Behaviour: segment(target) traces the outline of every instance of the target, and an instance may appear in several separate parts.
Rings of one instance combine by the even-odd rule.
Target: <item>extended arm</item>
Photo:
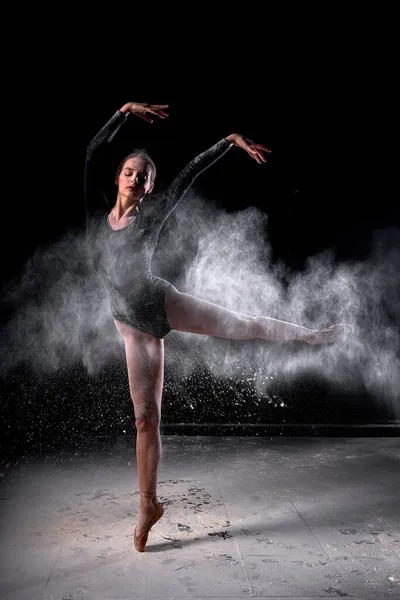
[[[210,148],[196,157],[184,168],[171,185],[166,196],[164,208],[162,209],[161,220],[164,222],[193,184],[197,177],[226,153],[233,144],[247,151],[250,156],[260,164],[267,161],[263,155],[263,151],[270,153],[270,150],[259,144],[255,143],[251,140],[239,134],[232,134],[222,139]]]

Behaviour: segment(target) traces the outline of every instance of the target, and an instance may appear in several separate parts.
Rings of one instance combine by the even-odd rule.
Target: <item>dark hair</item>
[[[135,149],[130,153],[123,158],[119,164],[117,169],[116,176],[119,176],[122,170],[123,166],[128,159],[135,157],[141,157],[151,166],[151,171],[150,182],[153,184],[156,176],[156,167],[154,162],[148,153],[145,149]]]

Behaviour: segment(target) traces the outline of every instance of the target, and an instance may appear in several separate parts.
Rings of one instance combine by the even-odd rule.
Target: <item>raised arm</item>
[[[116,134],[126,121],[127,114],[121,109],[116,112],[111,118],[94,137],[87,147],[86,156],[84,178],[84,186],[86,217],[87,221],[97,210],[110,208],[103,187],[103,167],[102,162],[107,148]]]
[[[120,129],[126,121],[129,115],[133,114],[151,123],[153,119],[151,115],[155,115],[163,118],[167,115],[163,109],[169,105],[155,105],[144,103],[129,102],[122,106],[93,138],[87,148],[84,179],[86,216],[87,220],[93,213],[102,208],[108,210],[112,208],[111,204],[107,200],[103,187],[103,179],[102,181],[103,167],[102,162],[107,149]]]
[[[234,145],[243,149],[259,164],[266,162],[263,152],[271,153],[268,148],[256,143],[240,134],[232,134],[223,138],[210,148],[193,159],[181,172],[172,183],[167,192],[164,208],[162,212],[162,222],[164,222],[192,185],[197,177],[220,158]]]
[[[187,164],[184,168],[174,180],[167,191],[165,210],[165,218],[167,218],[168,214],[174,209],[176,205],[186,193],[193,184],[197,177],[225,154],[230,149],[231,145],[225,137],[208,149],[197,156]]]

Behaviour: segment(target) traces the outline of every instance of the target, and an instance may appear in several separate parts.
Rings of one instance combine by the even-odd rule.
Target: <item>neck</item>
[[[119,195],[118,194],[116,203],[113,210],[116,219],[128,218],[136,215],[136,210],[140,203],[140,200],[132,200],[126,197]]]

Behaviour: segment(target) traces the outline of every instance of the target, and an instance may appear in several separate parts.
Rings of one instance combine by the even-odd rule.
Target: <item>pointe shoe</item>
[[[156,522],[163,516],[164,512],[162,504],[156,500],[154,510],[150,519],[146,527],[138,537],[136,534],[136,526],[134,532],[134,546],[137,552],[143,552],[147,543],[148,536],[151,529]]]

